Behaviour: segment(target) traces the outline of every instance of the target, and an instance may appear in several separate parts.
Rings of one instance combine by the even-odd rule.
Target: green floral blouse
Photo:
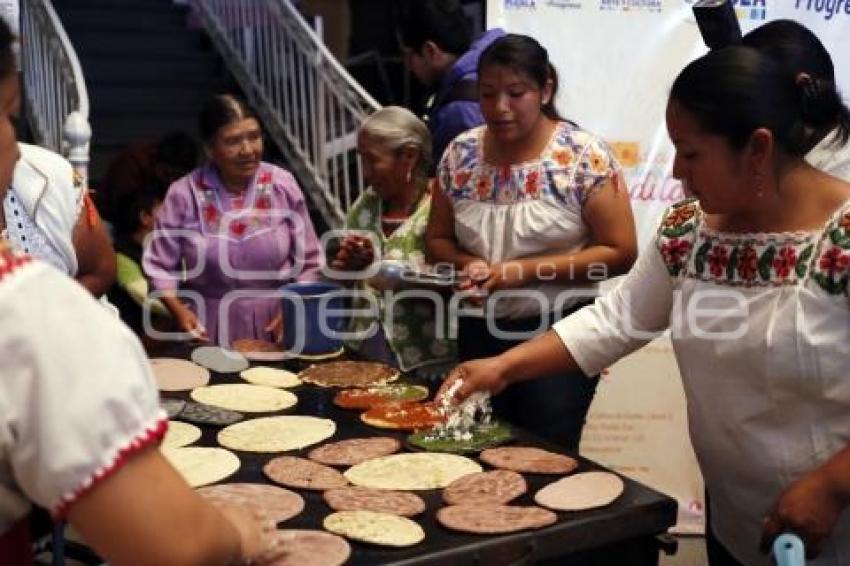
[[[379,321],[389,346],[395,355],[402,370],[407,371],[422,366],[456,360],[456,341],[446,339],[448,331],[446,322],[440,334],[443,338],[437,338],[436,304],[429,299],[408,297],[391,302],[392,313],[389,317],[385,313],[392,291],[381,292],[361,282],[359,288],[372,292],[379,307]],[[346,228],[350,230],[369,231],[376,235],[381,244],[381,259],[403,260],[415,266],[424,266],[424,235],[428,220],[431,202],[430,194],[424,196],[411,216],[387,238],[381,229],[382,199],[371,189],[367,189],[353,205],[346,218]],[[363,331],[376,321],[367,315],[351,318],[349,331]],[[346,345],[354,350],[358,350],[362,341],[348,340]],[[355,301],[355,309],[365,309],[366,299]],[[449,321],[445,311],[439,319]]]

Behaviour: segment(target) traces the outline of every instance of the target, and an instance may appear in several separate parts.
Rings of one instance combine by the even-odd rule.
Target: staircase
[[[90,122],[93,130],[91,153],[90,177],[95,184],[101,178],[114,154],[134,141],[152,141],[173,130],[183,130],[196,136],[198,110],[207,97],[218,92],[233,92],[235,88],[219,59],[202,32],[187,25],[188,9],[169,0],[53,0],[53,4],[80,59],[91,102]]]

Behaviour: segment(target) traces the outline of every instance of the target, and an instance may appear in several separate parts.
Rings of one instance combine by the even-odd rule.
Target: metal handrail
[[[87,186],[87,175],[91,134],[89,122],[89,98],[81,66],[78,57],[50,0],[21,0],[21,62],[23,77],[26,115],[37,144],[67,156],[84,186]]]
[[[263,121],[264,128],[280,147],[294,172],[331,227],[341,227],[345,213],[363,188],[361,164],[356,152],[356,133],[363,119],[381,107],[349,74],[330,52],[289,0],[190,0],[191,4],[233,74],[240,83]]]

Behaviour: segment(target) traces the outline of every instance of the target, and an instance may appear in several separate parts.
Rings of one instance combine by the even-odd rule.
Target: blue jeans
[[[553,442],[570,451],[577,451],[586,417],[598,383],[598,376],[587,377],[580,370],[514,384],[492,399],[494,413],[498,418],[526,429],[543,438]],[[460,360],[464,361],[498,355],[523,342],[519,340],[497,338],[490,333],[484,318],[464,316],[459,318],[458,348]],[[503,331],[517,332],[534,330],[540,326],[540,316],[523,319],[498,319],[495,327]],[[547,329],[554,321],[554,315],[548,315]]]

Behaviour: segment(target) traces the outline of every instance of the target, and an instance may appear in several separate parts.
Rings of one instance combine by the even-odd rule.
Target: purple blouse
[[[279,167],[263,162],[245,194],[241,208],[233,206],[233,196],[226,191],[213,164],[204,165],[172,184],[157,217],[154,231],[145,245],[143,264],[154,289],[189,291],[183,298],[198,315],[213,342],[226,345],[235,339],[248,338],[272,339],[264,328],[279,312],[279,299],[268,293],[289,282],[315,280],[321,267],[322,256],[317,236],[310,220],[303,195],[293,176]]]

